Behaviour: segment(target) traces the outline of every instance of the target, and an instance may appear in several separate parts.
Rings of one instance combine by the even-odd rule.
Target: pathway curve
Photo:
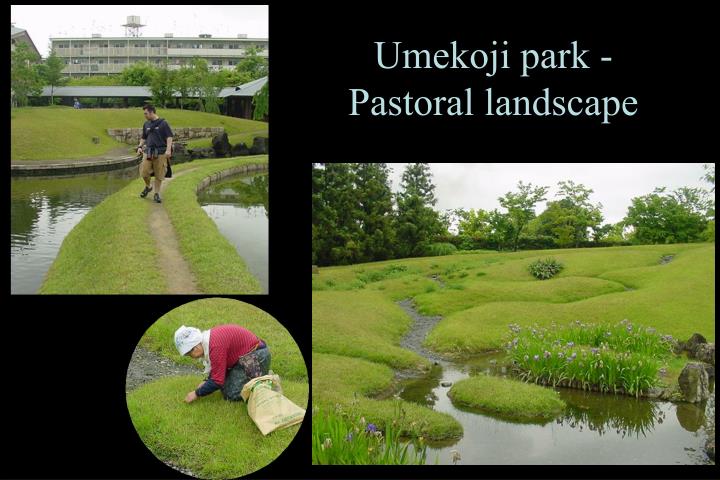
[[[158,204],[151,200],[155,192],[151,192],[145,200],[152,202],[151,211],[149,218],[149,226],[156,243],[156,247],[159,252],[159,268],[166,279],[167,287],[167,293],[174,294],[193,294],[202,293],[197,286],[195,278],[187,262],[181,252],[176,233],[166,209],[164,203]],[[173,179],[183,175],[196,169],[197,167],[173,174],[173,178],[163,180],[161,188],[161,198]]]

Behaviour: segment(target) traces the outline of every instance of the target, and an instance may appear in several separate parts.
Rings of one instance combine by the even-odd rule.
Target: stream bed
[[[472,375],[507,375],[504,352],[496,352],[465,359],[461,362],[447,361],[425,350],[421,345],[427,333],[441,318],[420,316],[409,299],[398,303],[415,321],[414,326],[401,342],[402,346],[417,352],[435,363],[427,375],[401,380],[399,395],[402,399],[427,406],[437,411],[449,414],[462,424],[464,433],[462,439],[428,443],[427,463],[451,464],[454,451],[461,456],[457,464],[714,464],[704,452],[706,418],[714,418],[714,389],[710,399],[700,404],[675,403],[561,388],[556,389],[568,406],[563,414],[546,423],[524,423],[495,417],[485,412],[453,405],[447,394],[450,388],[440,384],[454,383]]]

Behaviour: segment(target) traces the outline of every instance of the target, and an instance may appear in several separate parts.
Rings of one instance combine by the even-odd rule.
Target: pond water
[[[64,238],[92,207],[100,203],[103,199],[127,185],[133,178],[137,178],[137,167],[101,173],[68,177],[12,177],[11,182],[11,294],[31,294],[36,293],[56,256]]]
[[[506,375],[503,352],[476,357],[463,363],[453,363],[440,360],[426,376],[403,381],[400,393],[401,398],[428,406],[438,411],[450,414],[462,424],[465,433],[460,440],[429,443],[427,463],[452,464],[453,450],[457,451],[461,458],[458,464],[713,464],[704,453],[705,436],[703,430],[707,415],[714,417],[714,397],[702,404],[677,404],[561,388],[557,389],[568,407],[562,415],[546,423],[521,423],[495,417],[479,411],[454,406],[447,394],[450,388],[440,386],[443,381],[455,382],[475,374]]]
[[[209,186],[198,194],[198,201],[203,209],[216,224],[219,230],[235,247],[247,265],[249,270],[259,281],[264,293],[268,293],[269,264],[268,191],[268,173],[233,175]]]

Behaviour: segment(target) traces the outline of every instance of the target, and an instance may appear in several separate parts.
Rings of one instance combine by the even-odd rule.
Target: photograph
[[[301,351],[290,333],[273,316],[252,305],[228,298],[207,298],[181,305],[161,317],[148,329],[137,344],[127,369],[125,388],[127,405],[132,423],[145,446],[161,461],[180,472],[200,479],[223,479],[240,477],[259,470],[275,460],[293,441],[303,420],[308,401],[308,372]]]
[[[714,164],[635,164],[325,163],[312,165],[312,461],[314,465],[361,464],[521,465],[526,464],[714,464],[715,281]]]
[[[269,294],[268,206],[269,118],[268,5],[222,6],[83,6],[83,15],[66,6],[43,6],[43,15],[37,15],[37,6],[12,5],[11,45],[11,294]],[[201,17],[221,18],[223,22],[197,23]]]

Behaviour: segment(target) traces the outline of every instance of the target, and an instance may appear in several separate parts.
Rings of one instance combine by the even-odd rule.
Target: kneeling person
[[[240,393],[245,383],[254,378],[268,374],[271,358],[267,345],[252,332],[238,325],[229,324],[217,326],[205,331],[192,327],[181,326],[174,334],[176,347],[181,355],[187,355],[196,359],[202,358],[206,368],[204,373],[209,373],[208,378],[186,396],[185,400],[188,404],[200,397],[208,395],[217,390],[221,390],[226,400],[237,401],[241,399]]]

